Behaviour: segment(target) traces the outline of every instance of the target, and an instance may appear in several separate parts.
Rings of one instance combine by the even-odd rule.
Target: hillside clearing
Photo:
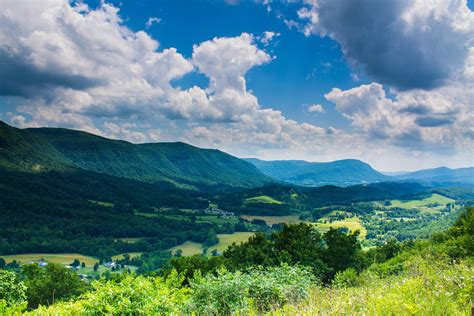
[[[261,195],[263,196],[258,196],[250,198],[245,199],[245,203],[255,203],[272,204],[283,204],[283,202],[277,200],[271,197],[266,195]]]

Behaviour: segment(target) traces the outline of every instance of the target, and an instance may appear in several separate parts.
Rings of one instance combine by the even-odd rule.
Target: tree
[[[361,247],[357,237],[360,235],[358,230],[354,232],[347,234],[338,229],[331,228],[324,234],[323,238],[326,245],[323,255],[323,260],[332,271],[328,275],[331,279],[336,272],[342,271],[350,267],[354,267],[356,268],[361,264],[360,260],[362,260],[361,256]]]
[[[2,258],[0,258],[0,269],[4,269],[6,266],[6,261]]]
[[[85,268],[86,266],[85,262],[82,262],[81,265],[82,268]]]
[[[97,272],[98,268],[99,268],[99,264],[96,262],[93,267],[93,271],[96,272]]]
[[[74,259],[74,260],[70,265],[74,267],[79,267],[81,263],[80,262],[78,259]]]
[[[85,285],[80,279],[78,275],[72,271],[59,264],[49,263],[45,268],[41,268],[36,264],[24,265],[22,273],[25,280],[25,284],[27,288],[26,292],[28,300],[28,308],[36,308],[39,304],[44,305],[48,305],[52,304],[56,301],[74,297],[82,293],[85,289]]]

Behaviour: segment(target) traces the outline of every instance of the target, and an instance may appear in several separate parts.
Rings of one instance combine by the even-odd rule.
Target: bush
[[[359,276],[356,270],[352,268],[349,268],[345,270],[337,273],[336,274],[333,282],[333,286],[339,288],[354,287],[360,285],[360,281]]]
[[[165,279],[158,277],[148,278],[150,277],[128,275],[118,282],[101,280],[93,283],[93,290],[86,293],[78,300],[73,302],[56,304],[48,308],[41,307],[33,312],[37,315],[137,315],[159,315],[180,314],[182,307],[186,305],[189,297],[189,289],[180,287],[182,279],[176,272],[171,274]]]
[[[309,269],[294,266],[282,265],[283,266],[269,268],[265,270],[261,269],[252,269],[245,273],[240,272],[230,273],[225,270],[219,270],[216,276],[211,274],[204,277],[197,275],[195,279],[191,282],[191,287],[193,292],[192,299],[192,304],[189,312],[208,315],[228,315],[236,313],[248,313],[255,308],[260,313],[276,309],[288,303],[295,303],[300,301],[308,296],[310,287],[314,279]]]

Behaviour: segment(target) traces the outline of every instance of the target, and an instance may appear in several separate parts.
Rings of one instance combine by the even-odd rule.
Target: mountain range
[[[374,169],[368,164],[359,160],[351,159],[340,160],[331,162],[309,162],[301,160],[283,160],[267,161],[254,158],[246,158],[245,160],[253,164],[261,171],[265,174],[279,180],[297,185],[308,186],[318,186],[327,185],[348,186],[360,184],[383,182],[409,181],[432,185],[449,184],[474,184],[474,167],[453,169],[445,167],[422,170],[414,172],[407,172],[387,174],[382,173]]]
[[[304,186],[317,186],[328,185],[347,186],[380,182],[413,181],[425,184],[457,183],[466,184],[474,184],[474,168],[451,169],[444,167],[400,174],[384,174],[374,169],[368,164],[359,160],[349,159],[327,162],[309,162],[301,160],[285,160],[267,161],[254,158],[240,159],[218,150],[198,148],[182,142],[135,144],[120,140],[112,140],[85,132],[61,128],[38,128],[18,129],[0,121],[0,169],[34,173],[46,171],[70,172],[79,169],[149,183],[167,183],[177,187],[191,189],[212,187],[216,188],[231,187],[252,188],[275,182],[283,182]]]
[[[294,184],[306,186],[337,185],[347,186],[357,184],[380,182],[393,180],[392,178],[381,173],[375,170],[369,165],[359,160],[352,159],[340,160],[332,162],[309,162],[301,160],[288,160],[266,161],[248,157],[247,161],[253,164],[264,173],[276,179]]]

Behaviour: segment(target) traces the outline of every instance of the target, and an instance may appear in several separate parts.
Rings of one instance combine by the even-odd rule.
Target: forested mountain
[[[299,160],[286,160],[266,161],[248,157],[247,161],[252,163],[261,171],[265,174],[280,180],[295,184],[309,186],[315,186],[328,184],[348,186],[349,185],[378,182],[386,181],[390,181],[392,178],[381,173],[375,170],[369,165],[359,160],[349,159],[323,163],[317,162],[310,162]]]
[[[9,170],[30,171],[64,170],[77,168],[151,183],[167,181],[179,186],[188,187],[210,186],[245,187],[254,187],[273,181],[270,177],[266,176],[249,163],[218,150],[203,149],[182,143],[133,144],[128,142],[108,139],[87,133],[73,130],[54,128],[32,128],[23,130],[11,127],[4,123],[0,123],[0,166]]]
[[[396,176],[396,179],[401,180],[415,180],[428,183],[457,183],[474,184],[474,167],[454,169],[452,169],[445,167],[438,168],[422,170],[402,175]]]

